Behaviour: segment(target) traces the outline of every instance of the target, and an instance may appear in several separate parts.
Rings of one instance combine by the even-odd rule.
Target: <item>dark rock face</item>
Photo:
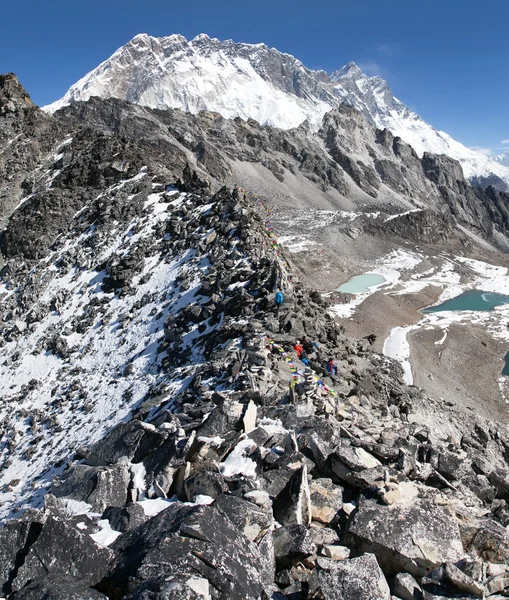
[[[131,594],[126,595],[124,600],[152,600],[156,598],[164,598],[164,600],[202,600],[210,597],[209,592],[209,584],[207,579],[186,575],[178,574],[153,580],[141,585]]]
[[[50,516],[46,521],[38,538],[30,547],[23,563],[20,567],[12,584],[13,590],[19,590],[28,582],[48,575],[61,576],[65,574],[66,579],[79,582],[89,586],[96,584],[102,579],[113,556],[110,550],[98,547],[87,534],[82,534],[67,525],[64,520]]]
[[[197,573],[209,580],[218,593],[220,598],[243,599],[259,598],[264,590],[261,575],[261,558],[255,545],[233,528],[230,521],[224,517],[213,507],[183,507],[173,505],[134,531],[127,534],[113,547],[116,554],[115,564],[101,584],[100,589],[106,592],[119,589],[129,581],[129,589],[124,589],[124,593],[133,590],[136,586],[158,578],[163,574],[170,575],[185,572],[191,575]]]
[[[443,512],[441,508],[430,502],[414,499],[408,507],[397,503],[388,509],[371,500],[362,502],[349,527],[346,537],[349,545],[353,547],[356,553],[372,552],[387,573],[408,572],[416,576],[422,576],[446,561],[456,562],[462,558],[464,551],[458,524]]]
[[[75,465],[60,479],[54,478],[52,492],[56,497],[73,499],[85,502],[91,505],[96,512],[101,512],[109,506],[123,506],[127,500],[128,489],[131,477],[128,468],[125,464],[108,467],[92,467],[84,465]]]
[[[2,584],[2,592],[5,594],[11,590],[13,580],[17,576],[18,570],[22,563],[24,554],[37,538],[42,528],[41,524],[36,522],[32,523],[28,522],[8,522],[0,531],[0,545],[1,559],[0,576]]]
[[[82,584],[50,576],[40,579],[36,579],[28,583],[24,588],[13,593],[9,597],[10,600],[106,600],[106,596]]]
[[[323,598],[327,598],[331,600],[348,600],[354,598],[361,600],[390,600],[391,596],[388,584],[373,554],[365,554],[357,558],[336,562],[325,559],[318,559],[316,571],[311,582],[311,588],[315,593],[319,592]]]

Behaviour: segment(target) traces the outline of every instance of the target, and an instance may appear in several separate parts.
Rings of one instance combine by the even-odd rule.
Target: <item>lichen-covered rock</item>
[[[321,558],[317,559],[317,565],[310,584],[310,589],[313,598],[323,598],[329,600],[374,600],[391,600],[391,596],[389,586],[380,568],[374,555],[368,553],[353,559],[341,561],[335,561]]]
[[[166,600],[211,600],[210,587],[208,580],[204,578],[187,575],[176,574],[171,576],[159,578],[140,585],[136,590],[124,597],[124,600],[154,600],[158,598]]]
[[[334,483],[329,479],[313,479],[310,484],[310,495],[312,515],[312,519],[321,523],[326,524],[332,522],[343,505],[342,492],[342,488]]]
[[[86,586],[92,586],[98,583],[106,573],[113,556],[112,550],[97,545],[88,534],[82,533],[71,527],[61,518],[49,516],[46,520],[38,537],[28,549],[24,562],[19,568],[12,584],[13,590],[18,590],[22,588],[30,581],[50,575],[57,577],[64,577],[70,581],[80,582]]]
[[[310,525],[312,518],[312,510],[307,475],[307,469],[304,465],[294,473],[285,487],[276,497],[273,504],[274,514],[277,521],[284,525],[299,524]]]
[[[107,600],[107,596],[81,583],[66,579],[62,576],[47,576],[49,577],[38,578],[32,581],[28,582],[26,586],[10,595],[8,600]]]
[[[132,592],[139,586],[154,579],[179,573],[205,577],[216,590],[217,599],[226,600],[254,600],[260,597],[264,588],[262,572],[263,565],[257,546],[247,538],[213,506],[190,506],[173,504],[135,530],[125,534],[111,546],[116,555],[112,568],[102,582],[99,589],[108,595],[115,590],[122,590],[124,594]]]
[[[416,580],[408,573],[397,573],[394,582],[394,593],[397,598],[401,600],[419,600],[422,596],[422,591]]]
[[[3,594],[7,594],[11,589],[12,581],[16,576],[19,565],[20,558],[26,554],[28,548],[38,537],[42,528],[42,524],[37,522],[9,521],[0,530],[0,580],[1,590]]]
[[[73,466],[60,477],[54,477],[52,485],[52,494],[58,498],[68,498],[89,503],[96,512],[102,512],[109,506],[122,506],[126,503],[131,476],[128,464],[121,464],[104,467],[94,467],[78,464]]]
[[[382,505],[373,500],[364,499],[360,504],[358,512],[354,515],[344,540],[356,553],[369,552],[375,554],[385,573],[390,574],[406,571],[417,577],[423,576],[430,570],[447,561],[454,562],[464,557],[464,551],[458,525],[454,518],[448,515],[432,501],[415,497],[402,499],[389,507]]]
[[[276,529],[273,533],[274,554],[277,563],[279,567],[287,567],[315,553],[317,548],[310,535],[308,528],[302,525],[291,525]]]

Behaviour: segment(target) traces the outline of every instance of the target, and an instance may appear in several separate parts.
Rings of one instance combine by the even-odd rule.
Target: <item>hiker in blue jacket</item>
[[[276,312],[277,315],[279,312],[279,310],[283,303],[284,299],[284,295],[282,291],[278,291],[275,296]]]

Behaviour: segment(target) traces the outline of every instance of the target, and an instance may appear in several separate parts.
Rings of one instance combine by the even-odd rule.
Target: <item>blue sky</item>
[[[180,33],[189,38],[203,32],[218,38],[257,43],[262,42],[294,55],[309,67],[332,71],[353,59],[369,74],[379,74],[387,79],[396,96],[438,129],[444,130],[468,146],[490,149],[496,153],[509,146],[509,2],[505,0],[428,0],[424,2],[412,0],[313,0],[260,0],[247,2],[240,0],[196,0],[192,2],[167,0],[25,0],[21,2],[6,2],[2,9],[2,35],[0,39],[0,72],[15,71],[37,104],[43,105],[61,97],[70,85],[104,60],[136,34],[143,32],[158,36]]]

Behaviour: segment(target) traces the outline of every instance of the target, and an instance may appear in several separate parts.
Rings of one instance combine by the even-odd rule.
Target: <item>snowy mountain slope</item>
[[[58,467],[81,446],[91,444],[119,421],[129,418],[132,410],[145,400],[154,406],[170,405],[189,386],[196,371],[205,365],[207,341],[217,339],[225,322],[225,302],[249,287],[246,277],[253,273],[252,256],[246,255],[237,235],[238,210],[229,198],[208,198],[177,191],[161,192],[162,184],[154,184],[155,191],[147,195],[135,217],[127,221],[96,221],[93,202],[77,213],[71,231],[57,240],[57,248],[35,262],[26,277],[7,272],[0,277],[0,299],[5,314],[0,352],[0,487],[0,517],[11,515],[44,495]],[[125,195],[125,203],[134,203],[139,184],[151,180],[145,169],[137,175],[103,191],[98,200]],[[219,271],[213,265],[219,256],[232,263],[228,286],[213,306],[205,283]],[[271,246],[268,239],[259,246],[259,257]],[[221,374],[212,370],[208,381],[216,381]],[[237,300],[229,308],[240,306]]]
[[[509,151],[506,151],[494,157],[494,160],[498,162],[504,166],[509,167]]]
[[[325,72],[309,70],[294,57],[262,44],[240,44],[230,40],[222,42],[202,34],[190,41],[179,35],[157,38],[142,33],[118,50],[108,59],[72,86],[62,99],[45,108],[52,112],[73,101],[86,100],[93,96],[118,98],[155,108],[178,108],[193,113],[205,110],[219,113],[226,118],[239,117],[286,129],[294,127],[306,120],[317,130],[325,113],[343,102],[353,105],[380,128],[387,128],[412,146],[421,157],[424,152],[447,155],[460,161],[467,177],[487,177],[492,173],[509,183],[509,167],[464,146],[445,133],[436,130],[394,97],[387,83],[380,77],[368,77],[352,62],[328,76]]]

